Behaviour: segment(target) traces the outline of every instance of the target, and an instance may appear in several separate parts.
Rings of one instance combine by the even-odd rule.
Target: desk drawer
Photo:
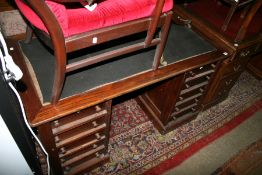
[[[106,102],[74,113],[58,119],[49,123],[50,128],[49,135],[46,134],[50,143],[45,143],[48,144],[53,145],[52,150],[52,157],[56,159],[61,169],[64,174],[77,174],[81,172],[90,171],[91,167],[95,166],[103,161],[108,158],[107,154],[109,138],[110,119],[111,115],[111,101]],[[41,135],[45,135],[45,133],[41,133]]]

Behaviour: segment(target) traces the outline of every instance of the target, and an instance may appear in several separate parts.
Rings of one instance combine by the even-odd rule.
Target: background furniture
[[[231,21],[232,25],[229,25],[226,31],[221,32],[220,28],[224,21],[221,11],[223,12],[227,9],[220,7],[218,8],[216,2],[200,0],[188,4],[187,6],[182,5],[177,5],[174,9],[176,15],[182,18],[192,20],[192,27],[208,40],[215,44],[219,44],[222,48],[226,49],[231,55],[229,59],[224,60],[214,78],[215,81],[211,85],[203,102],[204,109],[209,107],[223,100],[227,97],[229,91],[234,84],[241,73],[246,67],[249,61],[253,56],[260,55],[261,51],[261,43],[262,39],[260,34],[261,30],[261,20],[262,15],[260,5],[261,7],[261,1],[255,1],[250,8],[244,19],[238,18],[241,14],[238,10]],[[206,8],[206,12],[202,10]]]
[[[237,9],[242,7],[245,6],[244,8],[245,8],[243,13],[241,14],[241,18],[244,18],[249,6],[254,0],[222,0],[225,2],[229,4],[230,4],[230,8],[228,13],[222,26],[222,30],[224,31],[227,30],[228,25],[230,22],[232,18],[232,17]]]

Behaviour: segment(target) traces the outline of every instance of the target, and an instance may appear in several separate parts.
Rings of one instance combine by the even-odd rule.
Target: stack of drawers
[[[196,68],[191,69],[172,78],[164,81],[163,82],[153,86],[144,93],[139,96],[137,100],[140,105],[150,118],[152,118],[155,126],[159,131],[163,134],[170,131],[184,123],[189,121],[195,118],[202,109],[202,102],[207,90],[210,83],[213,78],[219,64],[220,66],[220,61],[214,61],[214,62],[205,64]]]
[[[253,56],[259,53],[261,53],[262,49],[261,44],[259,43],[254,43],[251,45],[247,45],[243,48],[241,49],[235,48],[237,49],[233,55],[228,59],[224,60],[219,69],[219,70],[214,79],[216,80],[209,89],[208,94],[209,94],[203,101],[204,109],[206,109],[226,99],[230,91],[230,90],[236,82],[240,75],[246,68],[247,65],[249,61],[252,57]]]
[[[205,91],[211,77],[215,71],[216,67],[215,63],[211,64],[210,64],[203,66],[197,68],[185,73],[185,79],[181,90],[171,114],[170,122],[180,120],[184,120],[199,113],[200,108],[199,101],[201,101],[201,99]]]
[[[57,120],[50,122],[51,127],[52,138],[54,141],[55,148],[52,148],[52,150],[56,155],[59,161],[60,167],[64,174],[83,174],[89,171],[93,168],[98,164],[105,161],[109,158],[107,153],[108,151],[109,131],[110,121],[111,105],[111,101],[105,103],[88,108],[66,116]]]

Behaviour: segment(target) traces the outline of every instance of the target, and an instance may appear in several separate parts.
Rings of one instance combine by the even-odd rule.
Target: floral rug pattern
[[[240,77],[238,81],[230,92],[229,96],[226,100],[215,106],[199,114],[196,119],[170,132],[165,135],[161,135],[154,127],[145,114],[138,105],[135,100],[131,99],[115,106],[113,109],[111,135],[109,147],[110,155],[110,162],[92,171],[90,174],[141,174],[161,163],[161,162],[174,156],[180,151],[186,148],[197,141],[225,124],[243,111],[253,103],[262,97],[262,81],[258,81],[245,71]]]

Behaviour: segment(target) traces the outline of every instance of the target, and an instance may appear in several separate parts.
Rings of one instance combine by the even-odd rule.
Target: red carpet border
[[[227,100],[199,114],[197,119],[184,125],[165,135],[161,135],[153,126],[136,102],[132,99],[117,105],[113,109],[113,113],[110,143],[109,148],[111,158],[110,162],[94,170],[89,174],[160,174],[169,169],[178,165],[186,159],[205,146],[229,131],[236,127],[255,112],[262,107],[262,81],[257,80],[247,73],[245,71],[241,76],[236,84],[231,91]]]

